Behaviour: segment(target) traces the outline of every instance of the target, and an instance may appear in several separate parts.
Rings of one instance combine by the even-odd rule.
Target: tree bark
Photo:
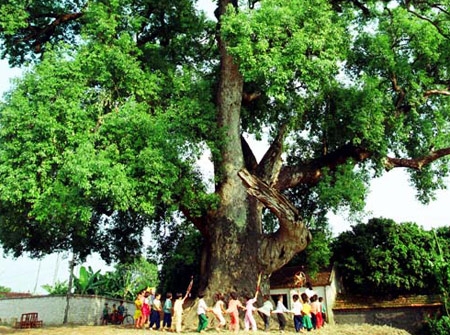
[[[70,306],[70,299],[72,295],[73,280],[74,276],[75,259],[75,255],[73,252],[72,258],[69,262],[69,276],[68,287],[66,297],[66,305],[64,313],[63,325],[68,323],[68,318]]]
[[[259,274],[263,275],[261,285],[263,293],[269,293],[269,278],[271,273],[284,265],[297,253],[306,248],[311,238],[308,230],[302,222],[297,210],[283,195],[273,188],[280,172],[282,145],[285,128],[280,129],[279,135],[258,165],[249,147],[241,137],[242,133],[240,126],[241,103],[243,94],[243,80],[237,63],[227,51],[226,42],[218,35],[217,39],[220,55],[220,78],[217,90],[217,120],[223,140],[218,155],[213,158],[215,171],[218,178],[216,193],[220,200],[217,208],[209,212],[202,232],[205,243],[202,254],[200,288],[205,288],[210,295],[218,291],[227,293],[235,290],[240,295],[254,294]],[[265,234],[262,230],[262,211],[264,207],[268,208],[278,217],[280,224],[278,231],[272,234]],[[226,6],[233,1],[220,0],[216,13],[220,30],[220,17],[225,11]],[[254,175],[245,170],[245,166],[252,168]]]

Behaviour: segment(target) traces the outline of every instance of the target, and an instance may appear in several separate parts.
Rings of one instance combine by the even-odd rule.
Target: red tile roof
[[[31,293],[27,293],[11,292],[0,292],[0,298],[16,298],[31,297],[32,295]]]

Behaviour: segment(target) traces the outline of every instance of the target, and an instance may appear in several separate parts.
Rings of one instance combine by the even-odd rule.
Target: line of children
[[[200,292],[198,295],[199,300],[197,306],[198,323],[197,332],[203,333],[208,326],[207,312],[212,312],[217,321],[216,330],[220,331],[225,328],[226,322],[224,314],[230,314],[229,330],[237,333],[240,328],[239,310],[245,311],[244,323],[246,331],[257,331],[257,325],[254,316],[254,311],[258,311],[264,322],[264,330],[268,332],[270,325],[270,319],[272,314],[276,314],[278,320],[280,332],[284,332],[287,323],[285,313],[289,313],[293,314],[294,328],[296,332],[302,332],[320,328],[324,323],[322,312],[324,307],[316,294],[309,298],[306,293],[292,295],[293,303],[291,311],[286,308],[283,301],[284,295],[278,295],[277,302],[275,310],[268,294],[263,297],[263,307],[257,308],[253,305],[257,302],[258,293],[258,289],[253,296],[248,295],[246,298],[246,307],[241,303],[236,292],[230,293],[227,309],[225,309],[224,295],[220,293],[214,295],[215,304],[213,308],[209,308],[204,298],[204,293]],[[188,294],[184,296],[180,293],[176,293],[176,298],[173,305],[172,304],[172,293],[167,293],[163,308],[160,299],[161,295],[156,293],[151,306],[151,312],[149,328],[158,330],[160,327],[160,313],[164,312],[162,330],[172,330],[172,306],[175,330],[179,334],[182,330],[183,306]],[[142,312],[142,308],[145,300],[145,292],[141,291],[135,301],[135,328],[143,328],[145,318]]]
[[[325,324],[322,316],[322,312],[325,308],[322,303],[322,299],[318,298],[317,294],[314,294],[310,299],[305,291],[299,297],[299,293],[292,296],[293,302],[292,310],[289,310],[285,307],[283,302],[284,296],[282,295],[278,296],[277,307],[272,313],[276,313],[279,325],[279,329],[283,334],[286,324],[286,319],[284,315],[286,313],[292,313],[293,315],[294,328],[296,332],[304,332],[305,330],[310,331],[313,329],[319,329]],[[264,316],[263,319],[265,321]]]

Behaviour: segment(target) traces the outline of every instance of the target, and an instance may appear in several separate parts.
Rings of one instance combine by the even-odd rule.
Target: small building
[[[285,267],[273,273],[270,278],[270,294],[275,302],[277,300],[277,296],[281,295],[285,296],[284,301],[287,308],[291,310],[292,304],[292,296],[295,294],[300,294],[304,292],[306,288],[305,285],[299,286],[296,276],[300,272],[304,273],[306,277],[305,282],[309,282],[319,297],[323,297],[323,302],[326,308],[327,318],[327,323],[334,323],[333,308],[337,294],[340,290],[340,287],[337,275],[334,267],[327,268],[320,271],[314,276],[310,276],[303,266],[296,266],[294,267]]]

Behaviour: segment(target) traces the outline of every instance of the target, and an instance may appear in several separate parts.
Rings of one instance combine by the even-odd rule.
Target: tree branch
[[[313,160],[308,163],[294,166],[286,166],[282,167],[275,187],[279,190],[282,190],[294,187],[300,183],[312,185],[318,183],[323,173],[322,169],[327,168],[334,171],[338,166],[343,164],[352,158],[355,162],[361,162],[371,157],[372,153],[365,149],[348,144],[330,153]]]
[[[400,167],[404,167],[416,170],[421,170],[424,166],[428,165],[437,160],[445,156],[450,155],[450,148],[444,148],[432,152],[428,155],[413,159],[403,158],[395,158],[387,157],[385,165],[386,165],[386,170],[389,170],[393,168]]]
[[[424,96],[426,98],[427,98],[432,95],[441,95],[450,96],[450,91],[448,90],[439,90],[435,89],[433,90],[429,90],[425,91]]]
[[[256,172],[258,177],[270,185],[275,184],[281,169],[282,164],[282,160],[281,156],[283,151],[283,142],[285,135],[287,126],[285,125],[280,127],[278,134],[263,157],[259,164]]]
[[[255,171],[258,165],[256,158],[248,143],[242,135],[241,138],[241,143],[243,152],[244,162],[246,169],[250,171]]]
[[[442,36],[447,39],[449,39],[450,37],[450,35],[445,32],[439,25],[439,22],[436,22],[420,14],[415,11],[410,9],[408,5],[407,11],[420,19],[425,21],[429,23],[436,28],[437,32]],[[432,6],[435,8],[442,9],[438,6]]]
[[[397,76],[394,74],[391,75],[392,88],[394,91],[398,93],[397,102],[396,100],[395,106],[396,110],[399,110],[401,105],[402,104],[405,97],[406,93],[402,87],[398,85]]]
[[[366,149],[348,144],[329,154],[316,159],[306,164],[294,166],[285,166],[281,169],[279,177],[275,186],[277,190],[282,190],[295,187],[301,183],[306,184],[313,185],[319,182],[323,174],[323,168],[334,170],[339,166],[351,159],[356,163],[369,159],[373,156],[373,152]],[[387,171],[393,168],[402,167],[418,170],[445,156],[450,155],[450,147],[432,151],[426,156],[414,158],[404,158],[386,157],[384,161],[385,167]]]
[[[274,213],[280,221],[283,221],[295,223],[301,219],[299,212],[284,195],[279,192],[257,177],[249,173],[245,168],[237,172],[247,187],[247,193],[255,197]]]
[[[28,28],[30,32],[16,42],[26,42],[34,40],[32,44],[34,48],[36,53],[42,52],[42,45],[48,42],[51,38],[55,31],[57,27],[67,22],[75,20],[83,16],[83,13],[68,13],[57,15],[50,13],[48,17],[56,18],[51,23],[41,28],[30,26]]]
[[[281,193],[244,169],[237,172],[247,188],[247,193],[254,197],[266,206],[279,220],[279,228],[275,233],[264,236],[261,242],[259,250],[259,260],[264,266],[266,273],[270,273],[284,265],[295,255],[306,248],[312,238],[311,234],[302,220],[296,207]]]

